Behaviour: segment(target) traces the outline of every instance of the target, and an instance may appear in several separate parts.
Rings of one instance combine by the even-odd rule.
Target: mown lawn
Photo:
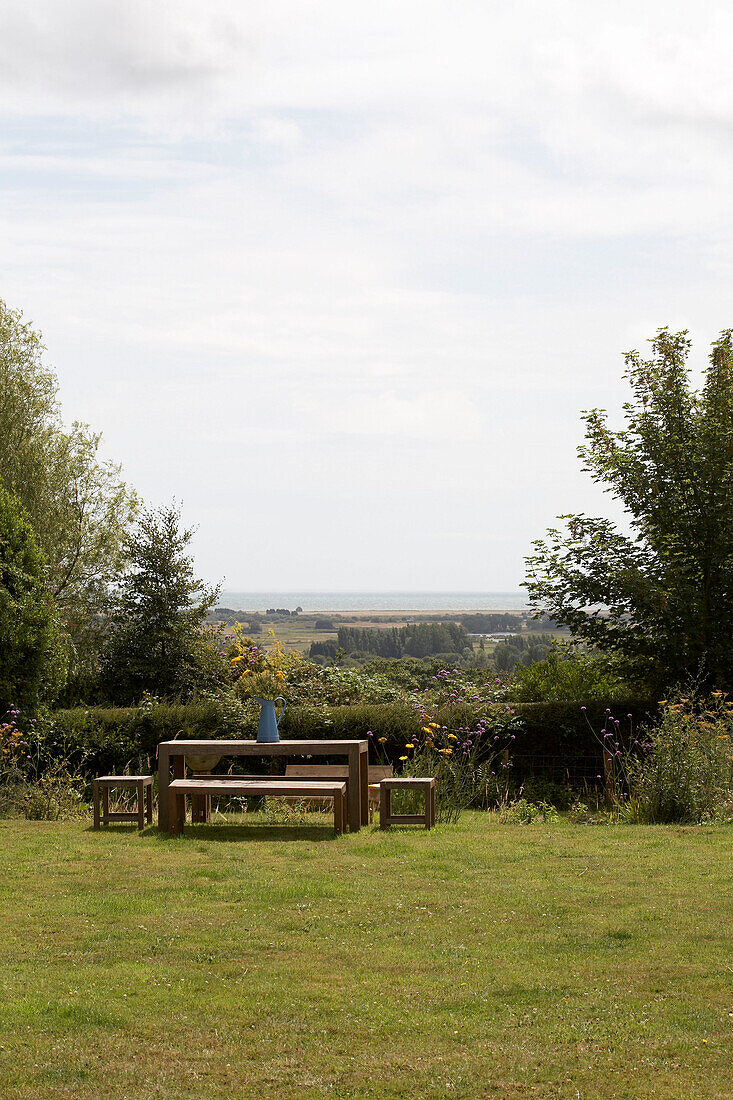
[[[732,828],[723,826],[692,829],[560,825],[500,826],[485,815],[469,814],[457,826],[383,834],[371,829],[335,840],[329,828],[190,826],[184,838],[164,839],[152,827],[141,836],[124,827],[96,834],[83,823],[0,822],[0,1094],[3,1100],[197,1098],[435,1097],[704,1098],[733,1097]]]

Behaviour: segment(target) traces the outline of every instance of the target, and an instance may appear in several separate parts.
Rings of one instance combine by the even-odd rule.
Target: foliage
[[[643,754],[627,754],[624,761],[629,796],[620,805],[625,820],[651,824],[675,822],[699,822],[718,816],[733,795],[733,706],[721,692],[714,692],[708,700],[698,703],[693,699],[682,698],[675,702],[665,702],[661,722],[649,733]]]
[[[20,498],[48,562],[51,591],[71,640],[72,670],[75,676],[88,677],[95,668],[99,641],[99,615],[106,610],[109,588],[120,569],[123,541],[138,501],[121,479],[119,466],[99,459],[100,436],[79,422],[66,429],[60,421],[56,375],[42,363],[44,348],[39,334],[16,312],[0,301],[0,482]]]
[[[0,717],[11,711],[21,712],[25,718],[33,717],[45,702],[51,701],[63,684],[66,671],[65,655],[61,641],[56,609],[48,587],[45,556],[38,547],[34,531],[17,497],[5,490],[0,483]]]
[[[543,659],[552,649],[556,642],[555,638],[552,634],[541,633],[527,636],[517,635],[498,641],[494,649],[493,658],[493,665],[498,673],[505,674]]]
[[[535,541],[526,583],[534,608],[545,610],[593,648],[617,655],[632,673],[641,674],[651,686],[675,684],[690,676],[702,675],[707,684],[726,685],[733,673],[733,526],[733,347],[731,331],[725,331],[713,346],[704,384],[698,393],[691,388],[686,361],[691,344],[686,334],[661,329],[652,342],[652,358],[644,361],[636,351],[626,355],[626,373],[634,398],[624,406],[626,428],[613,432],[602,409],[585,413],[586,445],[578,449],[585,471],[623,505],[632,533],[627,537],[607,519],[566,515],[567,531],[550,530],[546,540]]]
[[[84,792],[85,781],[82,777],[70,771],[67,765],[62,762],[53,765],[27,786],[21,805],[25,817],[31,820],[58,821],[86,817],[89,813],[89,805]]]
[[[128,568],[120,583],[108,642],[103,655],[102,683],[108,700],[119,703],[135,702],[147,691],[160,696],[190,698],[197,691],[224,680],[225,672],[217,634],[204,627],[205,615],[218,596],[218,588],[209,588],[195,576],[192,558],[185,553],[194,531],[180,528],[180,510],[175,504],[154,510],[144,510],[126,545]]]
[[[524,797],[519,797],[508,802],[499,808],[498,819],[503,824],[533,824],[537,822],[553,822],[559,819],[557,809],[550,803],[543,801],[536,802],[530,801]]]
[[[509,689],[509,697],[515,702],[534,702],[584,700],[612,700],[628,693],[628,686],[613,667],[613,663],[608,657],[591,654],[576,647],[558,644],[542,659],[516,668]]]

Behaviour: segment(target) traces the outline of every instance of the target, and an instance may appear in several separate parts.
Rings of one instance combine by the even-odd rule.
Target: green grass
[[[382,834],[373,829],[336,839],[326,826],[190,826],[184,838],[165,839],[152,827],[141,836],[123,826],[95,834],[82,823],[0,822],[0,1094],[3,1100],[197,1098],[435,1098],[439,1097],[686,1098],[732,1097],[733,980],[730,828],[586,827],[569,825],[499,826],[486,815],[468,814],[457,826]]]

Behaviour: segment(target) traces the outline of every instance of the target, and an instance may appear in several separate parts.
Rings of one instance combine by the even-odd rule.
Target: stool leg
[[[380,785],[380,829],[387,829],[389,822],[389,818],[391,811],[391,792],[386,786]]]
[[[105,826],[109,824],[109,787],[105,785],[102,792],[103,801],[102,822]]]
[[[138,780],[137,785],[137,796],[138,800],[137,804],[138,822],[138,827],[139,831],[143,831],[145,826],[145,796],[143,780]]]
[[[100,811],[99,788],[99,784],[97,779],[94,779],[93,784],[93,827],[96,831],[100,829]]]
[[[147,823],[152,825],[153,818],[152,795],[152,784],[148,784],[145,789],[146,803],[146,809]]]
[[[430,817],[430,787],[426,785],[424,792],[425,796],[424,817],[425,828],[429,830],[431,826]]]

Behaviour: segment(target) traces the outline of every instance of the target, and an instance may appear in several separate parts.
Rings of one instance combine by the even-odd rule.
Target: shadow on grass
[[[155,826],[148,827],[143,835],[159,842],[178,840],[231,842],[272,841],[299,841],[320,842],[337,840],[338,836],[331,827],[318,825],[301,825],[295,826],[266,823],[228,824],[202,824],[187,824],[182,834],[175,837],[161,831]]]

